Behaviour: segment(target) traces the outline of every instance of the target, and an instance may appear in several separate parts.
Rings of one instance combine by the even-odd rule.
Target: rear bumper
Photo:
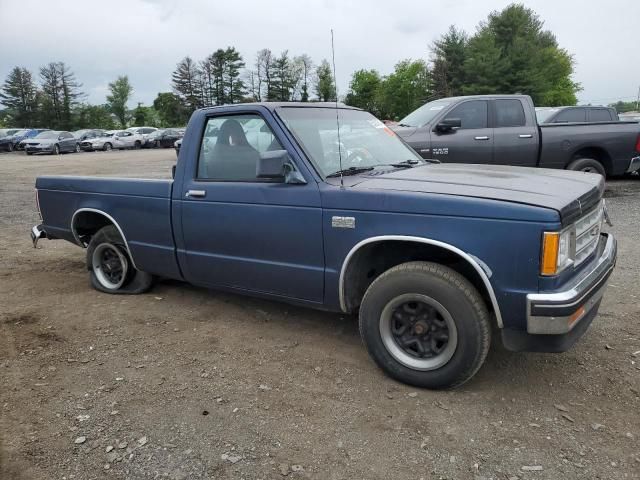
[[[628,169],[627,168],[626,173],[632,173],[640,170],[640,156],[631,159]]]
[[[555,352],[567,350],[580,338],[596,315],[609,278],[614,268],[617,257],[617,242],[611,234],[602,234],[598,249],[598,258],[589,268],[562,290],[549,292],[527,294],[527,332],[505,329],[503,333],[503,342],[509,350],[544,351]]]
[[[38,225],[33,227],[32,228],[30,234],[32,242],[34,248],[37,248],[37,244],[40,238],[48,238],[47,235],[46,231],[44,230],[43,225]]]

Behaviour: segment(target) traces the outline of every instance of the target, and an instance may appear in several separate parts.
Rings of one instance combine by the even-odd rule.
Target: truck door
[[[488,123],[488,100],[467,100],[455,106],[443,116],[443,119],[461,119],[461,128],[442,132],[435,129],[431,135],[431,157],[444,162],[467,163],[491,163],[493,155],[493,135]]]
[[[300,164],[296,152],[276,125],[277,135],[259,111],[237,114],[221,113],[208,117],[196,161],[186,160],[186,168],[193,167],[191,172],[185,171],[181,195],[181,218],[183,251],[178,250],[186,279],[197,284],[227,287],[322,303],[324,291],[324,260],[322,226],[322,213],[317,183],[311,177],[306,184],[295,184],[256,178],[256,166],[260,153],[269,150],[287,150],[294,163]]]
[[[539,137],[537,123],[534,113],[529,114],[531,118],[527,119],[521,99],[516,98],[509,99],[497,99],[493,101],[493,121],[494,151],[492,164],[536,167],[538,158]]]

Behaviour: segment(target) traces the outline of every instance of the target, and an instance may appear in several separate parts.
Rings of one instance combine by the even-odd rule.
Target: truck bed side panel
[[[610,175],[619,175],[624,173],[628,167],[631,159],[638,154],[633,150],[637,136],[640,132],[638,124],[622,122],[610,122],[608,123],[586,123],[541,125],[540,128],[542,147],[541,147],[539,167],[548,168],[565,168],[576,152],[589,148],[606,152],[606,156],[610,159],[610,166],[605,165]]]
[[[39,194],[45,230],[59,238],[77,243],[72,230],[72,220],[75,213],[82,209],[91,209],[103,212],[113,218],[123,232],[135,264],[138,269],[161,276],[180,279],[181,275],[176,260],[170,216],[170,201],[172,180],[154,180],[76,177],[38,177],[36,184]]]

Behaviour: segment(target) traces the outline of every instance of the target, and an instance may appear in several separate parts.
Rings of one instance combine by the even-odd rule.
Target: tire
[[[76,142],[75,153],[80,153],[81,151],[80,145],[81,144],[77,143]]]
[[[370,355],[380,368],[389,376],[404,383],[423,388],[437,389],[457,387],[472,378],[482,365],[487,355],[491,339],[491,331],[488,312],[482,297],[467,279],[455,271],[443,265],[427,262],[410,262],[395,266],[378,277],[368,288],[361,303],[359,315],[360,333]],[[418,344],[428,347],[421,357]]]
[[[111,225],[102,228],[92,237],[87,248],[87,268],[90,272],[90,283],[93,288],[104,293],[115,294],[140,294],[146,292],[152,287],[154,280],[153,275],[135,269],[127,251],[124,240],[115,226]]]
[[[134,149],[138,150],[139,149],[141,148],[141,142],[139,141],[135,141],[134,145]]]
[[[111,143],[107,142],[103,145],[103,150],[106,151],[111,151],[113,147]]]
[[[581,158],[571,162],[567,167],[568,171],[569,170],[579,171],[593,173],[597,173],[606,178],[606,172],[603,165],[598,161],[594,159],[588,158]]]
[[[8,151],[9,153],[13,152],[14,148],[13,144],[10,141],[8,144]]]
[[[33,152],[26,152],[26,153],[28,156],[33,155]]]
[[[60,155],[60,148],[58,144],[55,144],[54,147],[53,154],[56,155]]]

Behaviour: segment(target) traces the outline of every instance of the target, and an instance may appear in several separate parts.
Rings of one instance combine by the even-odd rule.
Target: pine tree
[[[37,106],[37,89],[31,73],[26,68],[14,67],[8,76],[4,84],[0,89],[0,102],[6,106],[14,124],[19,126],[30,127],[34,126],[36,122]]]
[[[178,63],[176,69],[172,75],[172,83],[173,89],[180,99],[187,110],[192,111],[204,106],[202,87],[202,73],[198,66],[191,58],[187,56]]]
[[[467,41],[467,37],[465,33],[452,25],[447,32],[439,39],[434,42],[431,48],[432,56],[432,66],[431,73],[433,94],[435,98],[457,96],[462,94],[462,87],[465,80],[464,69]]]
[[[46,125],[50,128],[66,130],[72,129],[73,123],[72,114],[72,110],[76,105],[78,100],[82,95],[80,88],[82,85],[78,83],[72,71],[62,62],[52,62],[47,65],[40,68],[40,72],[42,93],[41,97],[42,101],[41,116],[40,123]]]

